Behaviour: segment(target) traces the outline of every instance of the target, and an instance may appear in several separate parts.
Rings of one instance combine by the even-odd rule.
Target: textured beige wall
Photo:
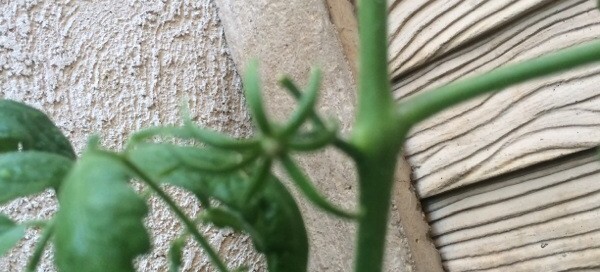
[[[199,123],[240,136],[250,134],[250,122],[244,106],[239,77],[231,60],[216,9],[211,0],[183,1],[131,1],[127,0],[57,1],[0,0],[0,96],[27,102],[47,112],[74,142],[79,153],[90,134],[99,133],[107,146],[118,149],[131,131],[151,125],[177,123],[179,99],[189,96],[192,112]],[[318,64],[326,72],[320,107],[327,115],[332,114],[340,120],[344,131],[349,131],[353,116],[355,86],[350,64],[346,60],[325,2],[321,0],[286,1],[258,0],[251,2],[220,0],[221,9],[237,62],[241,65],[251,56],[261,57],[270,112],[280,119],[288,113],[295,103],[274,86],[275,75],[282,72],[289,73],[303,82],[311,65]],[[308,203],[300,201],[311,237],[311,271],[351,271],[354,240],[354,224],[329,217]],[[420,210],[413,197],[395,199],[392,207],[386,271],[425,271],[416,266],[419,250],[410,249],[411,241],[405,236],[422,220]],[[356,189],[354,173],[350,162],[335,152],[327,151],[301,160],[325,194],[335,202],[347,207],[354,206]],[[166,256],[168,243],[182,228],[159,201],[151,200],[152,214],[147,222],[154,234],[155,251],[137,261],[140,271],[163,271],[167,269]],[[228,256],[230,265],[250,264],[254,271],[264,271],[264,265],[246,237],[238,237],[229,232],[206,228],[205,232],[215,247]],[[46,218],[56,212],[56,200],[50,191],[33,198],[17,200],[0,208],[5,213],[19,220]],[[35,243],[37,232],[31,231],[18,248],[0,259],[0,271],[22,271]],[[185,271],[211,271],[203,253],[189,245],[185,255]],[[171,191],[190,213],[199,212],[198,204],[179,191]],[[407,176],[399,179],[396,196],[410,193]],[[52,271],[50,250],[45,255],[40,271]],[[407,219],[399,214],[407,206],[414,210],[417,217]]]
[[[80,152],[91,133],[100,133],[105,145],[118,149],[132,130],[155,124],[177,123],[179,99],[189,97],[192,110],[199,122],[236,135],[247,135],[250,130],[248,116],[244,107],[239,78],[230,59],[215,6],[208,0],[137,1],[123,0],[88,1],[50,0],[42,1],[26,0],[0,0],[0,97],[28,102],[48,113],[75,144],[76,149]],[[154,200],[151,204],[152,214],[147,222],[154,235],[155,250],[138,261],[142,271],[166,271],[166,258],[167,242],[179,232],[180,226],[162,204]],[[1,211],[19,220],[45,218],[56,212],[56,203],[53,193],[47,192],[33,198],[17,200],[0,208]],[[215,247],[228,254],[232,264],[250,263],[259,268],[258,256],[251,251],[248,240],[235,238],[231,233],[205,229]],[[18,248],[5,257],[0,258],[0,271],[22,271],[37,239],[32,230]],[[189,249],[185,254],[185,271],[205,271],[208,262],[203,253]],[[198,212],[197,203],[189,200],[180,192],[175,192],[176,196],[190,212]],[[47,251],[40,271],[53,271]]]

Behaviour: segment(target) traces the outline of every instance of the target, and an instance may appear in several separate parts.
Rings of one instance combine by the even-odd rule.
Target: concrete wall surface
[[[210,0],[134,1],[124,0],[82,1],[58,0],[0,0],[0,97],[24,101],[48,113],[68,137],[73,140],[77,151],[81,152],[88,137],[94,133],[100,134],[104,145],[118,149],[131,131],[151,125],[177,123],[180,98],[188,97],[193,116],[198,122],[219,130],[242,136],[250,133],[249,119],[242,96],[240,79],[229,56],[216,8]],[[160,201],[155,199],[150,202],[151,214],[146,222],[153,232],[155,248],[151,253],[138,260],[139,271],[167,271],[166,255],[169,241],[180,232],[181,226]],[[205,233],[214,246],[230,258],[228,262],[233,265],[250,264],[255,270],[262,270],[260,256],[254,253],[249,238],[240,238],[228,232],[206,228]],[[56,201],[53,192],[46,192],[32,198],[20,199],[0,207],[0,211],[19,221],[50,217],[56,210]],[[19,247],[0,259],[0,271],[22,271],[33,249],[38,233],[31,230]],[[210,271],[207,258],[193,244],[185,253],[184,271]],[[198,212],[198,205],[182,192],[172,190],[173,195],[191,214]],[[50,251],[47,251],[39,271],[53,271]]]

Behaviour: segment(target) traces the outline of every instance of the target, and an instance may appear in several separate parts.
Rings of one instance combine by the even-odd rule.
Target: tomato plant
[[[280,163],[294,185],[313,205],[344,220],[354,220],[358,225],[355,272],[381,271],[394,170],[407,134],[414,125],[443,110],[469,99],[538,77],[559,72],[600,60],[600,42],[596,41],[523,62],[496,69],[481,75],[456,81],[398,102],[392,96],[387,67],[386,0],[363,0],[358,3],[360,43],[358,106],[355,125],[350,136],[340,135],[335,122],[325,121],[315,110],[321,76],[318,69],[313,70],[308,85],[302,88],[286,77],[280,83],[298,102],[297,108],[283,125],[273,122],[263,110],[257,62],[251,64],[244,79],[246,97],[257,132],[252,138],[236,139],[209,129],[199,127],[184,115],[184,125],[147,128],[132,134],[123,151],[108,150],[100,146],[97,139],[92,138],[81,156],[76,158],[70,143],[48,117],[38,110],[15,101],[0,100],[0,204],[48,189],[56,189],[60,208],[55,217],[48,221],[18,224],[0,213],[0,254],[4,254],[19,241],[28,227],[43,228],[43,233],[27,268],[32,272],[39,261],[42,250],[50,243],[55,244],[55,260],[59,271],[133,271],[133,258],[148,251],[150,247],[150,238],[143,224],[148,208],[143,198],[130,187],[132,179],[140,180],[168,205],[186,227],[186,232],[172,242],[170,253],[172,270],[177,271],[181,261],[181,252],[185,239],[193,239],[209,256],[216,270],[243,269],[228,267],[199,231],[198,225],[209,224],[222,228],[229,228],[250,235],[257,250],[265,255],[270,271],[307,271],[309,248],[307,234],[302,217],[295,200],[272,170],[274,163]],[[325,199],[289,154],[315,151],[332,145],[354,160],[358,172],[359,202],[358,211],[346,211]],[[191,218],[162,190],[165,184],[178,186],[192,193],[205,208],[198,218]]]

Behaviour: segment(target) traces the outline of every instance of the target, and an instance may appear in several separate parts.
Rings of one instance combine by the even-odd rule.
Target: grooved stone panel
[[[413,69],[477,39],[495,29],[504,27],[513,20],[526,16],[530,12],[546,4],[553,2],[552,0],[504,0],[488,1],[466,0],[434,0],[418,1],[397,0],[389,2],[389,33],[390,39],[389,43],[390,67],[393,78],[405,72]]]
[[[424,206],[432,227],[434,241],[440,252],[445,268],[449,271],[577,271],[582,268],[597,271],[600,267],[600,197],[600,164],[595,151],[588,151],[537,166],[489,181],[474,188],[464,188],[427,200]]]
[[[413,181],[421,197],[427,197],[531,165],[598,145],[600,141],[600,65],[595,64],[568,72],[520,84],[498,93],[478,98],[443,112],[412,129],[406,145],[407,158],[413,169]],[[600,37],[600,16],[595,1],[579,0],[567,0],[555,2],[507,26],[493,35],[426,66],[395,84],[395,96],[399,99],[462,78],[491,70],[502,65],[518,62],[591,40]]]

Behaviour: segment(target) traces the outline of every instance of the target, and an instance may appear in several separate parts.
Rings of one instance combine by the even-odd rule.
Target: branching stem
[[[338,136],[337,135],[333,141],[333,146],[339,150],[355,160],[358,160],[361,155],[357,148],[355,146],[343,139]],[[288,77],[284,77],[279,80],[281,85],[297,100],[301,100],[302,94],[300,90],[294,82]],[[311,110],[308,117],[312,122],[316,129],[325,129],[326,127],[324,122],[314,110]]]
[[[124,164],[130,169],[160,197],[170,208],[184,224],[189,232],[205,251],[206,251],[214,265],[222,272],[228,272],[227,267],[216,252],[198,230],[192,219],[189,218],[175,202],[175,201],[168,196],[165,191],[160,188],[159,183],[139,169],[135,165],[125,158],[119,157]]]
[[[359,29],[360,41],[360,57],[358,83],[358,107],[355,126],[352,135],[352,144],[357,147],[360,153],[357,163],[359,177],[360,201],[362,215],[359,219],[357,246],[355,265],[355,272],[366,272],[381,271],[383,266],[388,217],[395,166],[406,129],[401,123],[396,122],[395,103],[392,97],[387,65],[387,6],[385,0],[361,0],[358,4]]]
[[[567,70],[594,62],[600,61],[600,41],[594,41],[582,45],[561,50],[554,53],[519,63],[502,67],[480,75],[457,81],[441,87],[419,94],[400,103],[397,108],[397,117],[399,121],[411,126],[445,109],[483,94],[494,92],[525,81]]]
[[[54,221],[45,222],[44,227],[42,234],[37,243],[35,247],[34,252],[27,265],[26,270],[28,272],[34,272],[36,269],[41,259],[44,250],[48,242],[54,233]]]

